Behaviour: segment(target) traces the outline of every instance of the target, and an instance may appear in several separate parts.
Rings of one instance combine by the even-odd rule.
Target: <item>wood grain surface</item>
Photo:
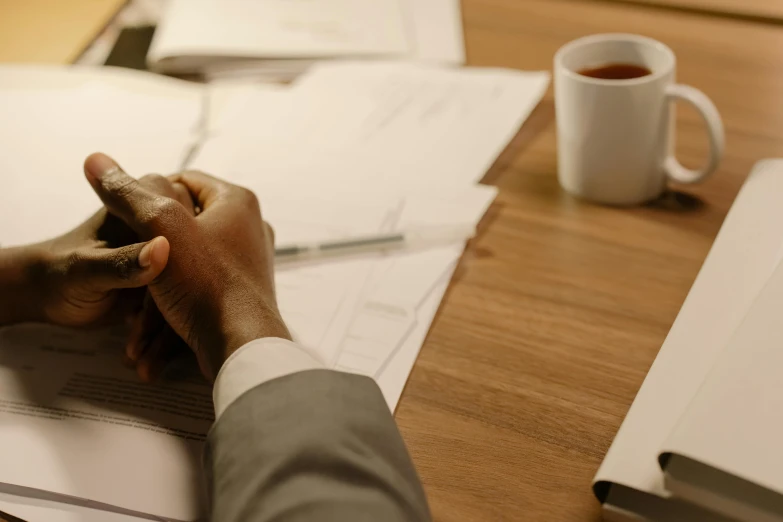
[[[552,56],[562,44],[586,34],[619,31],[645,34],[669,44],[678,56],[678,80],[700,88],[713,99],[723,116],[727,133],[726,155],[718,172],[702,185],[684,187],[656,204],[630,209],[607,208],[579,201],[560,190],[556,177],[554,106],[551,92],[485,180],[500,186],[500,194],[477,239],[472,242],[424,346],[395,416],[415,460],[437,521],[512,520],[592,521],[600,518],[599,505],[590,492],[591,480],[669,329],[738,190],[756,160],[783,154],[783,27],[619,3],[575,0],[464,0],[463,11],[469,64],[527,69],[551,69]],[[677,156],[687,165],[697,165],[706,158],[707,140],[699,115],[683,106],[678,114]]]
[[[127,0],[0,0],[0,62],[26,62],[68,64],[74,61],[107,24]]]
[[[691,10],[702,11],[707,13],[722,14],[733,16],[741,16],[783,22],[783,0],[608,0],[610,1],[638,3]]]

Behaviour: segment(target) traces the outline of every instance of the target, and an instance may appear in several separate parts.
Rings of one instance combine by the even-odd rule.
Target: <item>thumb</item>
[[[72,257],[70,269],[72,275],[78,280],[92,289],[102,291],[126,288],[135,288],[149,285],[164,269],[167,263],[170,249],[170,245],[165,237],[159,236],[150,241],[113,249],[106,248],[85,250]]]

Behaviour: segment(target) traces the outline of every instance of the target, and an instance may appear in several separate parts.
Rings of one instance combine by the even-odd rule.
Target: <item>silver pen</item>
[[[276,261],[294,260],[336,256],[356,253],[384,251],[400,249],[414,249],[431,248],[468,240],[475,235],[475,228],[471,225],[441,226],[424,227],[398,232],[393,232],[382,234],[350,237],[323,242],[305,243],[282,245],[274,249]]]

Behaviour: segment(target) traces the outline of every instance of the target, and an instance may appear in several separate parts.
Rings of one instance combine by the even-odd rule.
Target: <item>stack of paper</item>
[[[253,189],[261,200],[264,217],[275,227],[278,243],[322,241],[401,231],[454,227],[474,228],[496,195],[494,188],[476,184],[540,99],[548,83],[548,74],[493,70],[459,70],[392,63],[336,63],[317,67],[289,88],[232,84],[201,86],[131,71],[0,67],[0,123],[0,137],[7,145],[0,153],[7,205],[0,207],[0,245],[38,241],[67,231],[100,206],[82,175],[83,157],[97,149],[112,155],[133,175],[175,172],[188,164]],[[0,510],[49,521],[110,520],[109,516],[142,516],[187,521],[202,515],[199,455],[211,418],[211,391],[203,382],[184,380],[145,386],[120,364],[122,332],[81,332],[27,325],[0,330],[0,492]],[[395,407],[465,244],[460,243],[428,249],[357,255],[305,264],[281,264],[275,274],[281,311],[295,338],[316,350],[330,367],[375,377],[391,409]],[[128,476],[144,477],[131,488],[106,480],[118,469]],[[73,504],[60,513],[55,502]]]
[[[251,75],[277,80],[291,80],[317,61],[325,59],[375,57],[434,63],[462,64],[464,53],[459,0],[311,0],[292,2],[285,0],[171,0],[157,30],[148,55],[148,61],[151,69],[169,72],[201,72],[213,77],[217,75]]]

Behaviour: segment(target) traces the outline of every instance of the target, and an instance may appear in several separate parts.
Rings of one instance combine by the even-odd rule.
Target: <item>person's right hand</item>
[[[262,219],[257,197],[250,191],[199,172],[185,172],[171,177],[172,181],[182,183],[191,193],[200,213],[194,217],[175,199],[159,196],[147,190],[125,172],[108,156],[96,152],[85,160],[85,174],[92,187],[110,212],[121,219],[145,241],[163,235],[171,243],[168,263],[164,271],[149,284],[149,292],[165,320],[196,354],[202,373],[213,381],[224,361],[236,350],[248,342],[263,337],[291,338],[278,310],[274,290],[273,268],[274,254],[272,230]]]

